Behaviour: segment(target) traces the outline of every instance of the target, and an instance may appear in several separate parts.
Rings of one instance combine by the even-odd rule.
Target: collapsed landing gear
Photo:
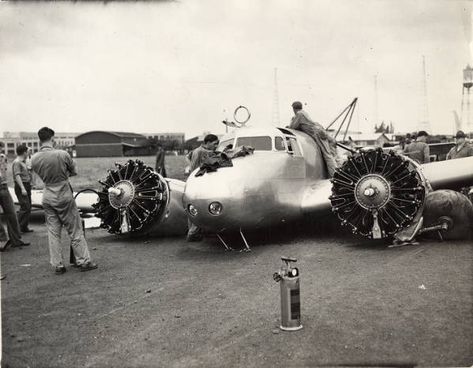
[[[473,235],[473,204],[464,194],[451,190],[438,190],[427,194],[423,212],[424,222],[424,227],[419,233],[426,233],[430,235],[438,236],[442,240],[455,240],[468,238]]]
[[[240,227],[239,234],[244,243],[245,247],[240,250],[240,252],[251,252],[251,249],[243,233],[241,228]],[[226,251],[235,251],[235,249],[229,246],[223,239],[222,235],[220,234],[216,234],[217,237],[225,248]]]

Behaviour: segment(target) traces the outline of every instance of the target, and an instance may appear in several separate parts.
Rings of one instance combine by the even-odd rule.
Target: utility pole
[[[278,82],[277,72],[277,68],[274,68],[274,86],[273,99],[273,103],[272,120],[273,124],[277,126],[280,125],[279,103]]]
[[[431,133],[430,129],[431,129],[429,118],[428,100],[427,83],[427,77],[426,68],[425,57],[426,56],[422,55],[422,69],[423,73],[422,86],[422,92],[423,96],[422,97],[423,101],[422,118],[419,124],[418,130],[424,130],[430,133]]]
[[[375,91],[374,100],[374,115],[375,125],[377,125],[379,120],[378,99],[378,78],[377,74],[375,75],[374,76],[374,93]]]

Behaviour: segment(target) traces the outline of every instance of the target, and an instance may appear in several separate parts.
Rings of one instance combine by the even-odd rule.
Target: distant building
[[[361,146],[365,147],[368,146],[372,146],[383,147],[385,143],[393,142],[393,138],[394,138],[393,134],[383,133],[357,133],[349,135],[357,146]],[[336,141],[342,141],[343,137],[340,133]],[[347,137],[348,140],[348,134]]]
[[[14,156],[16,153],[16,149],[19,145],[24,144],[32,149],[32,152],[35,153],[39,150],[40,146],[39,140],[38,136],[36,132],[3,132],[3,138],[0,138],[0,152],[4,153],[9,156]],[[60,132],[55,134],[55,138],[56,144],[58,148],[65,149],[73,147],[75,143],[75,137],[80,133],[62,133]]]
[[[147,138],[153,138],[160,141],[176,141],[180,144],[183,144],[185,141],[185,133],[145,133]]]
[[[92,157],[135,156],[146,155],[152,153],[149,144],[148,138],[142,134],[123,132],[101,131],[90,131],[77,136],[75,140],[76,157]]]

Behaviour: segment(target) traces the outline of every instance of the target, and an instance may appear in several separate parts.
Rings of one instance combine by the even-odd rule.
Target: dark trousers
[[[27,192],[26,196],[21,193],[21,189],[19,185],[15,182],[15,188],[14,188],[20,207],[18,214],[18,220],[21,231],[28,229],[30,215],[31,213],[31,184],[28,182],[22,182]]]
[[[15,210],[14,204],[11,196],[9,192],[7,184],[0,184],[0,205],[3,211],[3,218],[7,224],[8,234],[12,245],[21,243],[21,238],[17,216]],[[5,231],[2,224],[0,222],[0,238],[5,237]]]

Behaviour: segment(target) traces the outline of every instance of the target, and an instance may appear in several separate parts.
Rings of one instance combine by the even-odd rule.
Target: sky
[[[472,3],[463,1],[439,0],[337,0],[333,1],[180,0],[147,2],[0,2],[0,131],[35,131],[45,125],[62,132],[82,132],[92,130],[128,131],[141,133],[184,132],[187,138],[207,132],[223,133],[225,128],[221,121],[226,118],[232,121],[234,108],[244,104],[251,112],[250,126],[273,125],[275,106],[279,106],[280,125],[287,125],[292,115],[291,102],[301,100],[314,120],[326,125],[355,97],[360,98],[353,122],[353,129],[371,132],[375,123],[392,121],[398,132],[414,131],[425,115],[426,105],[432,133],[452,133],[454,128],[452,109],[461,113],[463,67],[472,62]],[[423,97],[422,55],[426,60],[427,88],[427,105]],[[279,105],[275,104],[275,67],[277,71]],[[374,84],[375,74],[377,78],[377,109]]]

